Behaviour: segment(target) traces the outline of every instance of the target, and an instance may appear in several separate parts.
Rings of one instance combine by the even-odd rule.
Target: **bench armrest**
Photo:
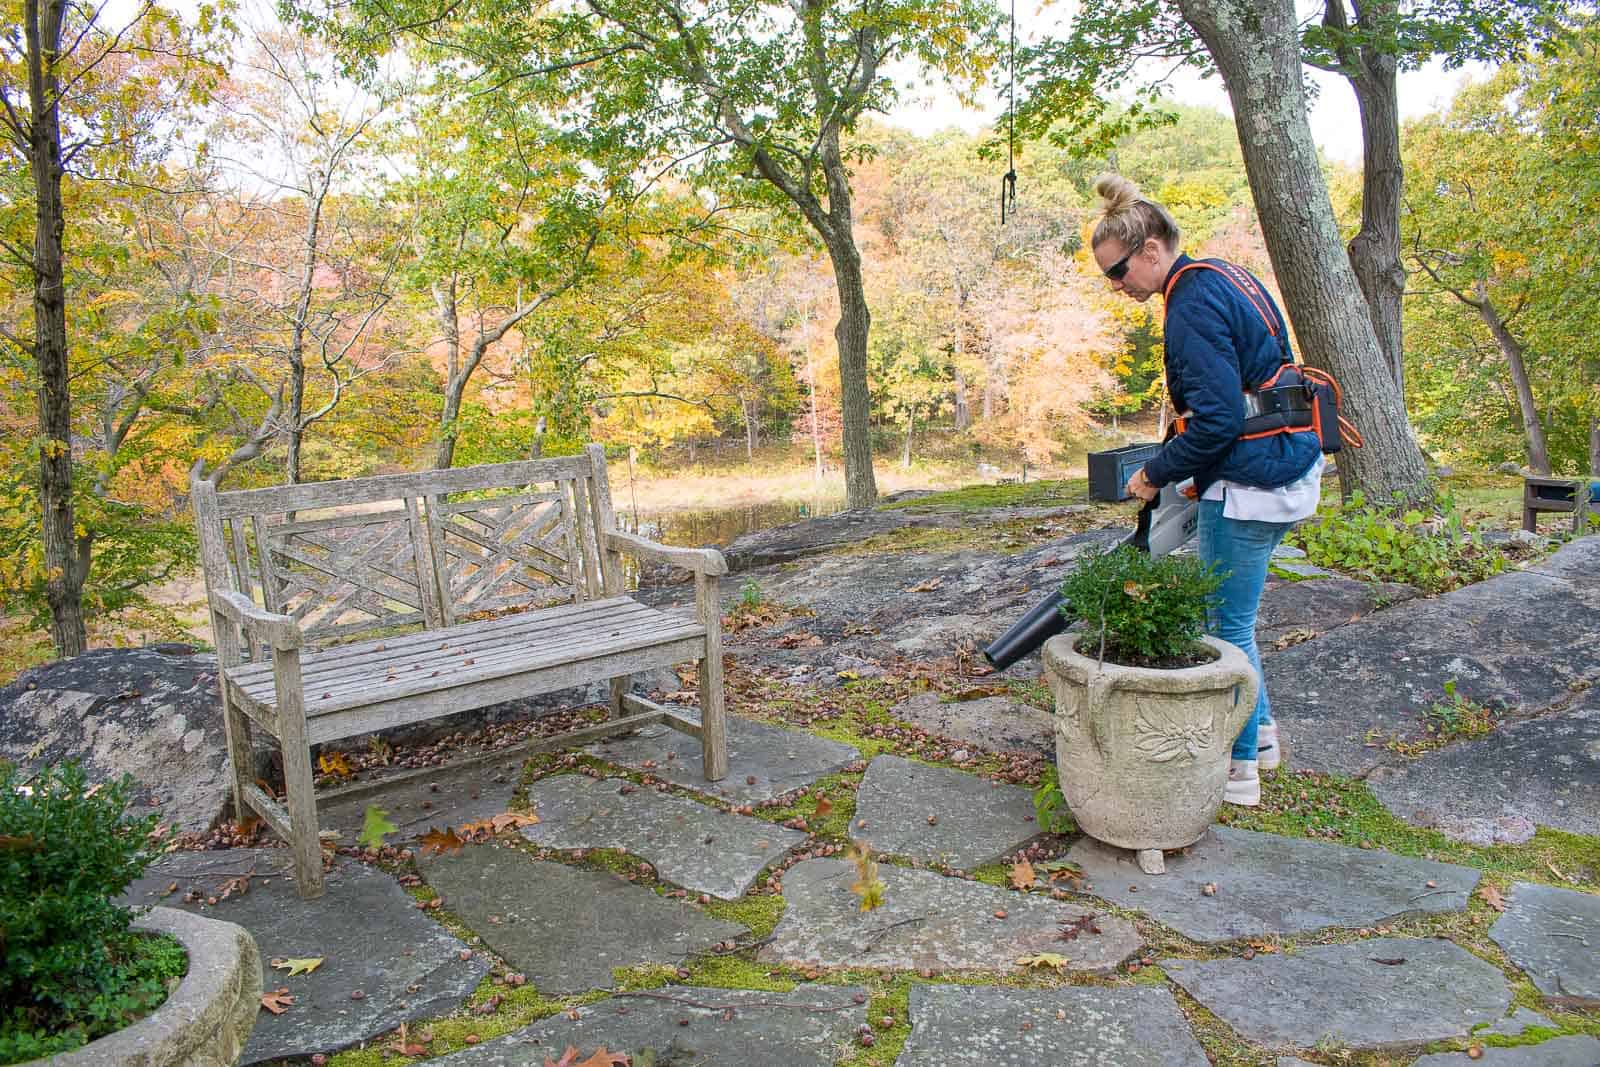
[[[264,611],[243,594],[233,591],[215,591],[210,594],[209,600],[212,610],[240,626],[259,640],[278,650],[299,649],[303,641],[297,622],[289,616]]]
[[[663,545],[635,535],[618,531],[608,531],[605,535],[606,547],[611,550],[622,551],[642,559],[649,559],[685,568],[698,574],[721,575],[728,573],[727,565],[721,552],[715,549],[698,549]]]

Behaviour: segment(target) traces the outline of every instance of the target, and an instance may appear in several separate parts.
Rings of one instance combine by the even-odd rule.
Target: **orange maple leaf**
[[[276,1015],[282,1015],[294,1002],[295,998],[287,992],[287,986],[263,994],[260,999],[261,1007]]]
[[[420,855],[439,854],[451,854],[460,852],[466,842],[448,827],[444,831],[431,827],[429,831],[420,838]]]
[[[1502,894],[1496,886],[1486,882],[1478,889],[1478,896],[1495,911],[1502,912],[1507,908]]]
[[[539,823],[539,818],[535,815],[523,813],[507,812],[493,816],[489,821],[496,832],[518,828]]]
[[[579,1060],[581,1054],[576,1047],[567,1046],[560,1059],[552,1062],[547,1056],[544,1062],[544,1067],[628,1067],[629,1058],[626,1054],[608,1052],[603,1045],[587,1058]]]

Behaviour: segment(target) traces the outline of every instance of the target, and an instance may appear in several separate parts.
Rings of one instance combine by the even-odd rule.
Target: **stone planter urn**
[[[263,981],[260,956],[253,937],[240,925],[158,906],[132,924],[132,929],[171,936],[182,944],[188,956],[188,970],[178,986],[157,1010],[127,1028],[107,1035],[73,1051],[28,1063],[21,1067],[189,1067],[228,1067],[238,1062],[260,1010]]]
[[[1042,648],[1044,670],[1055,699],[1055,739],[1059,787],[1080,829],[1100,841],[1137,851],[1141,869],[1150,874],[1164,873],[1162,851],[1191,845],[1205,833],[1222,803],[1233,742],[1255,705],[1259,681],[1242,649],[1208,636],[1202,641],[1218,654],[1211,662],[1172,670],[1124,666],[1086,656],[1075,648],[1081,634],[1053,636]]]

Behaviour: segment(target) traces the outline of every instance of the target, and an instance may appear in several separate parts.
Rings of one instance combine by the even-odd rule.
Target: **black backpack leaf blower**
[[[1198,503],[1183,492],[1192,482],[1184,482],[1163,487],[1155,500],[1145,502],[1138,513],[1136,529],[1115,547],[1129,545],[1156,556],[1164,556],[1182,546],[1195,534],[1198,520]],[[1066,630],[1072,621],[1063,611],[1063,598],[1059,591],[1053,591],[1033,607],[1014,625],[983,650],[983,655],[996,671],[1002,671],[1038,648],[1049,638]]]

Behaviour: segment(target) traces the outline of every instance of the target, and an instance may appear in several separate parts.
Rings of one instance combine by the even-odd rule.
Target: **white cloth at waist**
[[[1320,500],[1322,475],[1325,468],[1325,458],[1319,454],[1310,469],[1298,479],[1282,487],[1270,489],[1220,479],[1209,486],[1202,498],[1208,500],[1223,500],[1224,516],[1235,520],[1283,523],[1294,522],[1308,518],[1316,512]]]

